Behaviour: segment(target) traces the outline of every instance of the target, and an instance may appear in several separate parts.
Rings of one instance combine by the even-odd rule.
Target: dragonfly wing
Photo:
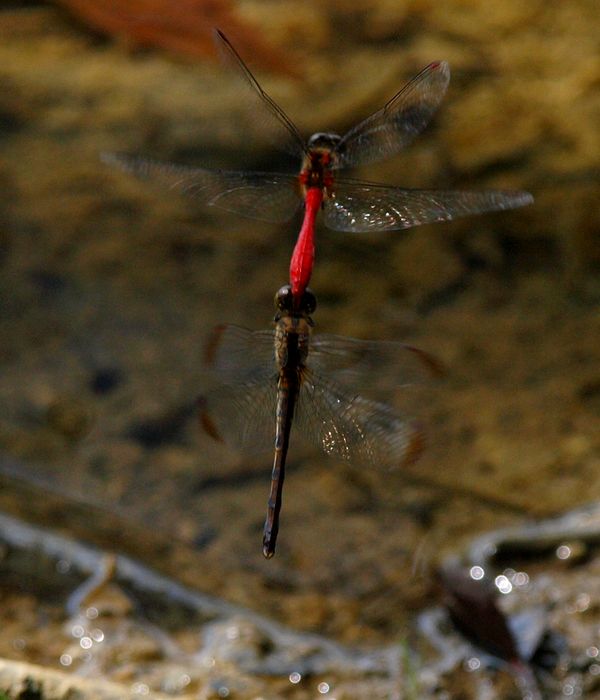
[[[253,453],[272,449],[275,429],[277,378],[274,361],[273,331],[253,331],[234,325],[221,325],[214,329],[206,344],[204,362],[217,387],[201,397],[200,402],[202,425],[211,436],[232,446]]]
[[[320,376],[327,377],[346,389],[351,393],[391,394],[401,388],[424,383],[434,377],[438,377],[444,375],[444,369],[441,363],[431,355],[413,346],[391,341],[371,341],[326,334],[319,334],[312,337],[310,346],[309,359],[310,368]]]
[[[221,384],[234,387],[247,383],[260,382],[267,383],[276,373],[274,342],[274,330],[253,331],[233,324],[221,324],[214,327],[206,342],[204,350],[204,365]]]
[[[371,465],[388,468],[408,465],[418,458],[424,443],[423,435],[417,423],[403,418],[389,405],[367,399],[359,395],[350,393],[340,385],[310,370],[306,370],[299,396],[296,417],[299,432],[307,439],[317,444],[325,453],[356,464]]]
[[[220,30],[216,29],[213,33],[217,49],[224,63],[230,67],[240,77],[252,98],[253,116],[253,122],[259,122],[265,126],[273,144],[285,152],[300,159],[306,152],[305,142],[294,123],[266,92],[262,88],[255,77],[226,37]],[[260,114],[255,112],[258,107]]]
[[[338,156],[337,168],[366,164],[393,156],[409,144],[426,126],[440,103],[446,91],[450,78],[450,71],[447,62],[441,61],[430,64],[398,92],[383,108],[360,123],[344,135],[336,149]]]
[[[175,190],[208,206],[214,206],[253,219],[275,223],[290,221],[301,202],[297,185],[297,176],[281,173],[253,172],[214,170],[176,165],[124,154],[107,153],[102,155],[102,161],[140,178],[164,184],[170,189]]]
[[[273,449],[275,433],[277,378],[274,374],[268,383],[260,382],[247,383],[236,387],[223,386],[200,397],[198,401],[200,412],[200,421],[204,430],[213,438],[244,454],[261,454]]]
[[[512,209],[533,203],[533,196],[527,192],[507,190],[459,191],[402,189],[371,183],[339,179],[330,197],[324,203],[323,222],[333,230],[349,232],[384,231],[404,229],[428,223],[448,221],[461,217],[491,211]]]

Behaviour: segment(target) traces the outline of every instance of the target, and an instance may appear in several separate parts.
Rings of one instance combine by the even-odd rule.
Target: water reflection
[[[280,626],[254,613],[186,588],[118,554],[107,569],[105,554],[4,517],[0,518],[0,536],[5,548],[5,566],[19,572],[29,559],[38,567],[48,559],[41,581],[43,596],[53,587],[62,590],[62,608],[67,614],[62,633],[50,626],[39,634],[54,635],[48,647],[57,651],[54,663],[65,668],[77,668],[80,674],[106,677],[112,674],[152,691],[162,689],[176,694],[209,684],[215,692],[262,692],[258,677],[268,677],[275,686],[285,677],[289,685],[328,695],[333,687],[342,694],[348,682],[362,690],[353,697],[371,697],[385,687],[388,693],[402,686],[404,672],[417,678],[422,698],[433,688],[444,687],[461,667],[477,678],[476,685],[491,683],[488,668],[508,668],[527,698],[541,698],[538,686],[579,694],[592,685],[598,669],[597,616],[590,603],[600,597],[597,557],[578,570],[553,569],[531,558],[528,572],[507,567],[497,576],[513,585],[504,595],[491,577],[477,578],[483,567],[457,568],[456,558],[447,562],[443,574],[444,586],[454,602],[448,608],[470,643],[447,627],[448,618],[440,608],[429,609],[417,617],[422,638],[412,638],[424,655],[416,667],[408,668],[400,662],[405,651],[402,644],[369,651],[345,647],[315,635],[306,635]],[[526,551],[548,542],[550,530],[559,539],[590,519],[597,506],[536,525],[486,535],[502,552],[502,542],[519,540]],[[16,636],[12,649],[27,652],[27,637]],[[480,540],[466,552],[482,551]],[[73,583],[85,575],[79,591]],[[75,611],[73,601],[81,601],[80,609]],[[493,572],[492,559],[485,566]],[[57,568],[56,561],[70,563]]]

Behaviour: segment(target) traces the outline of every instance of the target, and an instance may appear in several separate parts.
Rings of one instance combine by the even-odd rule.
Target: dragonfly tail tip
[[[270,559],[274,557],[275,551],[267,544],[266,543],[263,547],[263,555],[266,559]]]

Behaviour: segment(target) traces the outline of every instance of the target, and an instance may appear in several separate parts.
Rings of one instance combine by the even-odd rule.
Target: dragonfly
[[[398,342],[362,340],[327,334],[312,335],[314,323],[311,316],[316,308],[316,298],[310,288],[305,289],[298,304],[291,285],[286,284],[275,295],[275,330],[252,331],[235,325],[222,325],[215,328],[206,346],[205,361],[219,385],[200,399],[201,424],[211,437],[246,451],[261,451],[273,438],[273,417],[275,421],[274,454],[270,489],[263,535],[263,555],[268,559],[274,555],[278,533],[286,464],[292,426],[306,439],[327,454],[352,463],[389,468],[409,465],[417,459],[424,446],[423,430],[417,421],[396,411],[390,404],[371,398],[367,394],[410,386],[441,374],[443,369],[437,360],[424,351]]]
[[[448,221],[459,217],[491,211],[512,209],[533,203],[533,196],[527,192],[514,190],[488,190],[478,191],[409,189],[339,176],[340,171],[393,157],[406,147],[427,125],[445,94],[451,77],[448,62],[440,61],[432,62],[390,99],[385,105],[342,135],[329,132],[316,132],[306,141],[296,126],[279,105],[265,91],[221,30],[215,30],[215,41],[220,52],[250,91],[256,122],[267,124],[273,143],[301,163],[294,173],[215,170],[177,165],[119,153],[102,154],[104,161],[140,177],[164,182],[170,187],[207,205],[217,207],[249,218],[274,223],[282,223],[292,219],[299,207],[304,207],[304,218],[290,262],[290,284],[298,303],[309,283],[315,260],[315,224],[319,211],[326,226],[336,231],[353,233],[400,230],[427,223]]]

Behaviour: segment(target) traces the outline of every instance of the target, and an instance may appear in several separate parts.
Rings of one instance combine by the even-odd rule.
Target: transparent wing
[[[445,372],[441,364],[432,356],[417,348],[397,342],[389,341],[371,341],[326,334],[312,336],[308,361],[311,369],[319,376],[323,376],[354,393],[391,394],[400,388],[425,382],[433,377],[440,376]]]
[[[416,460],[421,452],[424,444],[423,434],[417,423],[402,417],[389,405],[367,399],[359,395],[351,393],[345,388],[317,373],[307,369],[303,377],[296,414],[297,431],[306,439],[320,447],[325,453],[353,463],[388,468],[405,466]]]
[[[275,433],[277,380],[274,374],[268,382],[253,382],[239,385],[238,387],[222,386],[199,397],[200,421],[203,429],[213,438],[226,444],[237,451],[249,455],[262,454],[273,450]]]
[[[274,330],[253,331],[233,324],[221,324],[214,327],[206,342],[204,350],[204,364],[216,380],[225,385],[235,387],[241,383],[266,382],[277,374],[275,362],[274,337]]]
[[[427,223],[448,221],[461,217],[490,211],[512,209],[533,203],[533,195],[523,191],[499,190],[467,191],[422,190],[397,188],[371,183],[337,179],[332,195],[324,202],[323,221],[332,230],[351,232],[384,231],[403,229]]]
[[[263,90],[257,80],[227,38],[220,30],[216,29],[213,33],[217,49],[224,63],[232,68],[249,90],[255,121],[265,125],[273,144],[290,155],[300,158],[307,152],[305,142],[297,128],[292,121],[267,93]]]
[[[206,431],[215,438],[250,453],[272,450],[275,431],[277,376],[274,358],[273,331],[253,331],[234,325],[221,325],[214,329],[206,344],[204,362],[217,387],[200,398],[201,421]]]
[[[143,179],[165,184],[169,189],[176,190],[186,196],[197,200],[208,206],[214,206],[253,219],[274,223],[282,223],[290,220],[301,203],[297,176],[289,174],[258,172],[243,172],[203,169],[166,163],[129,155],[113,153],[102,154],[103,162]]]
[[[294,431],[329,454],[360,464],[376,464],[386,467],[404,465],[416,459],[423,445],[422,433],[417,423],[402,417],[388,404],[366,398],[363,393],[396,392],[400,388],[423,381],[441,371],[439,364],[428,354],[400,343],[367,341],[322,334],[311,341],[307,367],[303,369],[301,389],[297,405]],[[272,449],[275,423],[277,382],[273,331],[252,331],[233,325],[215,327],[206,347],[205,362],[219,386],[201,399],[202,421],[207,433],[249,453]]]
[[[399,152],[411,142],[427,125],[445,94],[450,78],[450,71],[447,63],[442,61],[430,64],[398,92],[383,108],[360,123],[344,135],[336,148],[338,156],[337,168],[364,164],[391,157]]]

